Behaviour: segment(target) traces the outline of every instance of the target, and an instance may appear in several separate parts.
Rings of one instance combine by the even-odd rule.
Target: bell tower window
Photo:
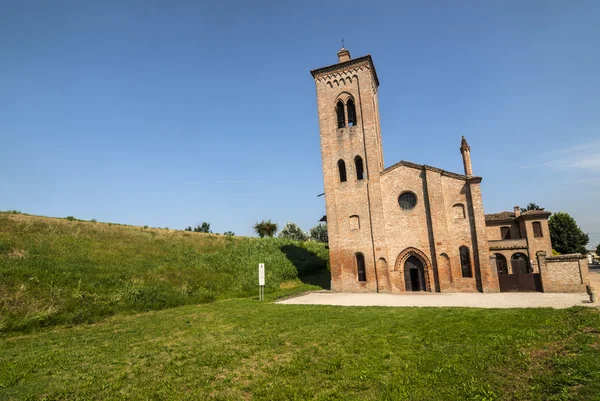
[[[356,115],[356,111],[353,99],[349,99],[347,103],[348,124],[348,126],[355,126],[357,122]]]
[[[338,128],[344,128],[346,124],[345,119],[345,111],[343,102],[341,100],[337,102],[336,106],[337,124]]]
[[[339,172],[340,182],[346,182],[347,180],[345,163],[344,161],[340,159],[337,164],[338,164],[338,168]]]
[[[356,156],[354,160],[355,162],[355,166],[356,170],[357,180],[363,180],[364,176],[364,170],[362,158],[360,156]]]

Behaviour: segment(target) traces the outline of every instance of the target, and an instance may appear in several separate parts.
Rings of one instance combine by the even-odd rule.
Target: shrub
[[[235,236],[235,233],[232,231],[227,231],[223,233],[223,235],[228,236]]]
[[[77,219],[73,216],[68,216],[64,219],[71,221],[75,221]]]

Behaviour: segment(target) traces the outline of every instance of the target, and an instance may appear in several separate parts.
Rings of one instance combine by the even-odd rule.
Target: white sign
[[[259,286],[264,286],[265,284],[265,268],[264,263],[260,263],[258,268],[259,282]]]

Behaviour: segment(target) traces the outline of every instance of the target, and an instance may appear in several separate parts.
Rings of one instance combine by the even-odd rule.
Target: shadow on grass
[[[294,245],[285,245],[280,247],[281,250],[292,263],[298,271],[298,278],[305,284],[315,285],[327,290],[330,290],[331,276],[330,272],[327,268],[327,260],[304,248]]]

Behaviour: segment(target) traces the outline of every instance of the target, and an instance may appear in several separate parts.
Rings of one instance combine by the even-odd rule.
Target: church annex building
[[[553,256],[548,225],[549,211],[531,211],[523,213],[515,207],[514,211],[484,215],[480,185],[482,178],[472,174],[469,144],[463,136],[460,148],[464,166],[464,174],[454,173],[430,166],[403,161],[384,168],[377,95],[379,82],[371,56],[352,59],[348,50],[343,48],[338,53],[338,63],[311,71],[316,87],[329,240],[332,290],[348,292],[403,292],[407,291],[456,292],[543,291],[550,292],[584,292],[588,283],[587,262],[581,254]]]

